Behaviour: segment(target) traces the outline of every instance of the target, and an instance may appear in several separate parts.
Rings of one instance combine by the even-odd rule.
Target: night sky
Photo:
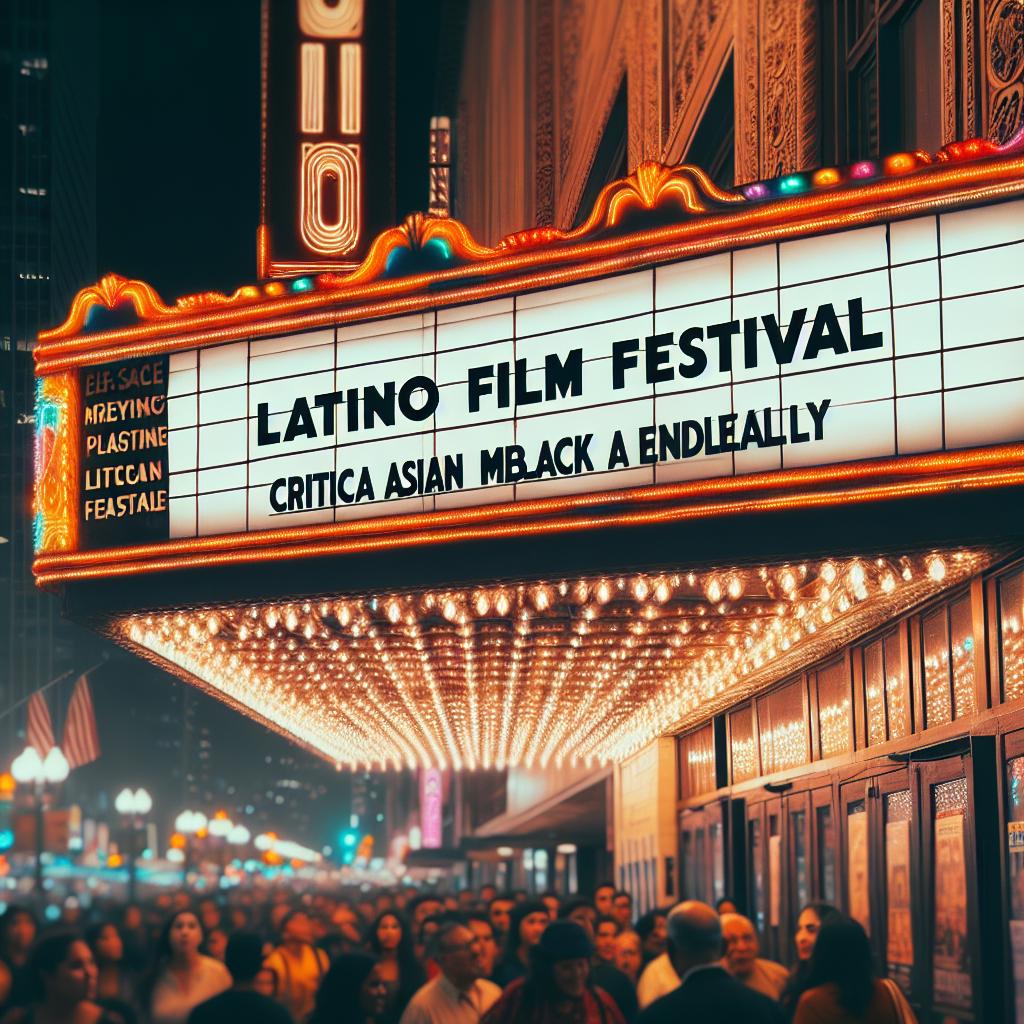
[[[183,294],[208,290],[230,291],[255,279],[259,191],[259,0],[179,0],[172,4],[142,4],[118,0],[100,0],[100,110],[98,148],[98,269],[149,281],[167,302]],[[426,206],[428,129],[431,113],[451,113],[447,90],[439,81],[438,64],[451,65],[452,53],[441,51],[441,0],[397,0],[395,137],[397,218]]]
[[[113,271],[153,283],[165,301],[200,290],[230,290],[255,278],[255,241],[258,218],[259,152],[259,0],[178,1],[172,4],[141,4],[119,0],[101,2],[98,168],[98,259],[100,272]]]

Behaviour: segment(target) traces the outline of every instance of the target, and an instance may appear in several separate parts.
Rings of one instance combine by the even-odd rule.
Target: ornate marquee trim
[[[218,337],[241,319],[247,322],[316,309],[329,319],[328,306],[389,300],[400,304],[442,283],[458,289],[470,278],[490,281],[546,266],[593,263],[596,257],[650,248],[655,238],[693,237],[693,224],[707,224],[708,234],[725,222],[749,223],[751,243],[767,221],[782,223],[807,215],[811,207],[857,209],[883,200],[898,202],[894,179],[903,179],[910,193],[940,192],[988,175],[979,162],[1024,151],[1024,129],[1002,146],[981,138],[950,144],[936,154],[912,153],[749,184],[731,192],[718,188],[699,167],[642,162],[630,176],[605,186],[587,220],[573,231],[544,226],[511,234],[492,247],[477,242],[466,225],[454,219],[413,214],[400,226],[386,230],[375,239],[362,263],[346,274],[333,272],[242,286],[229,295],[208,291],[179,298],[173,306],[165,305],[150,285],[111,273],[76,296],[65,323],[40,333],[35,357],[40,374],[65,369],[64,357],[117,341],[130,342],[170,333],[209,332],[220,319]],[[111,311],[130,305],[136,322],[128,326],[90,325],[90,315],[97,307]],[[963,168],[963,180],[917,180],[920,175],[934,174],[950,167]],[[1000,177],[1000,165],[992,163],[992,178]]]

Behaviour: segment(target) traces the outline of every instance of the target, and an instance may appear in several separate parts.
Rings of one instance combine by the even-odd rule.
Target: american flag
[[[27,720],[26,739],[28,745],[34,747],[40,757],[45,758],[55,744],[53,729],[50,712],[44,693],[37,690],[29,699],[27,711]]]
[[[70,701],[64,726],[62,749],[71,770],[99,759],[100,747],[93,704],[87,674],[83,674],[78,678]]]

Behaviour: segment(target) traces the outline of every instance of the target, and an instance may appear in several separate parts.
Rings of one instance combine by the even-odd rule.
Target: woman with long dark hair
[[[201,924],[196,914],[188,908],[174,913],[164,924],[156,944],[154,969],[146,989],[143,1008],[152,1024],[184,1024],[194,1007],[231,987],[232,980],[224,964],[199,952],[204,938]]]
[[[26,1006],[33,995],[33,976],[28,964],[38,930],[36,917],[28,907],[12,903],[0,917],[0,962],[6,970],[7,993],[1,1004],[5,1007]]]
[[[117,926],[112,921],[93,926],[86,934],[86,941],[92,952],[97,970],[96,1000],[99,1004],[118,1013],[124,1018],[135,1020],[137,979],[126,967],[124,961],[124,944]]]
[[[844,916],[836,915],[827,918],[821,925],[810,959],[807,989],[799,999],[793,1024],[901,1024],[908,1019],[909,1008],[894,984],[879,980],[875,974],[870,943],[862,925]]]
[[[624,1020],[614,1000],[602,989],[593,985],[590,974],[593,946],[583,928],[574,921],[563,919],[550,924],[529,952],[529,971],[525,977],[514,980],[506,989],[500,998],[482,1019],[482,1024],[624,1024]]]
[[[106,1010],[94,1002],[96,987],[96,966],[88,944],[73,932],[52,935],[41,940],[33,950],[27,966],[32,985],[32,997],[28,1005],[13,1010],[3,1018],[5,1024],[126,1024],[126,1018],[113,1011]]]
[[[387,1006],[382,1019],[385,1023],[391,1021],[398,1021],[412,996],[427,981],[424,967],[416,960],[412,936],[404,919],[395,911],[388,910],[379,914],[369,928],[367,942],[369,949],[377,959],[377,972],[388,988]]]
[[[502,956],[494,970],[493,980],[502,987],[527,974],[530,962],[530,950],[537,945],[544,931],[550,923],[547,907],[541,901],[525,901],[514,906],[510,914],[509,927]]]
[[[796,955],[796,961],[780,997],[780,1002],[788,1019],[792,1019],[800,998],[809,986],[809,973],[812,954],[822,923],[841,914],[833,905],[823,902],[813,902],[804,906],[798,915],[794,943]]]
[[[314,1009],[308,1024],[382,1024],[388,1003],[388,987],[381,976],[377,960],[371,956],[359,953],[338,955],[325,975],[317,992]]]

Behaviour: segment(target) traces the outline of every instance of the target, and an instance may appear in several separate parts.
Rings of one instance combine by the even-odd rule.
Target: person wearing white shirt
[[[433,956],[441,971],[440,975],[420,988],[411,999],[401,1018],[400,1024],[476,1024],[501,996],[501,988],[484,977],[485,968],[480,939],[470,928],[461,922],[449,921],[442,925],[433,938]]]
[[[637,989],[638,1002],[640,1009],[644,1009],[658,999],[680,986],[680,980],[667,951],[651,961],[641,974]]]

